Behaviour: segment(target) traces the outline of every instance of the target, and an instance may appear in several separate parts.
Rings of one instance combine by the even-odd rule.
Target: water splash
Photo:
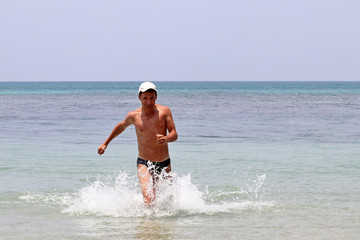
[[[74,215],[88,215],[118,217],[160,217],[201,214],[211,215],[219,213],[240,213],[243,211],[259,211],[273,207],[274,202],[260,201],[257,193],[265,181],[266,175],[264,174],[253,180],[253,184],[247,192],[236,186],[218,187],[206,187],[203,192],[191,182],[191,173],[180,176],[172,172],[172,178],[161,178],[156,185],[156,199],[154,205],[150,208],[143,203],[143,199],[138,181],[137,176],[130,176],[124,172],[117,173],[119,174],[99,178],[93,182],[74,193],[54,194],[53,195],[29,194],[21,197],[20,199],[30,202],[37,202],[41,201],[45,204],[54,204],[56,201],[64,213]],[[248,194],[255,194],[256,201],[249,200]]]
[[[261,187],[262,187],[264,183],[266,178],[266,174],[261,174],[263,175],[256,176],[256,178],[251,180],[251,184],[247,184],[248,192],[254,194],[254,200],[257,201],[258,201],[259,197],[259,191]]]

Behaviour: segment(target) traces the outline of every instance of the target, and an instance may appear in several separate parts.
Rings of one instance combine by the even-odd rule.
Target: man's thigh
[[[138,167],[138,176],[141,189],[144,199],[144,200],[146,203],[150,203],[154,198],[153,180],[151,175],[148,170],[147,166],[143,165],[144,164],[139,164]]]

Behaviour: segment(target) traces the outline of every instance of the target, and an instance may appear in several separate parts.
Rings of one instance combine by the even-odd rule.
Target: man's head
[[[156,86],[151,82],[144,82],[140,85],[139,90],[138,92],[140,97],[142,93],[147,92],[155,92],[155,95],[157,95],[157,93]]]
[[[157,92],[156,87],[153,83],[149,82],[145,82],[141,84],[139,90],[139,99],[144,107],[150,108],[154,106],[155,106],[155,102],[157,99]]]

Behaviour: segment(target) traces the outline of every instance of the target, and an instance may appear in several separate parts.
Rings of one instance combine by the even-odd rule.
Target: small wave
[[[19,197],[18,199],[36,205],[40,207],[53,208],[63,207],[68,205],[69,203],[73,201],[74,196],[68,193],[26,193],[26,194]]]
[[[4,167],[0,167],[0,171],[5,171],[15,169],[15,167],[7,166],[2,166]]]

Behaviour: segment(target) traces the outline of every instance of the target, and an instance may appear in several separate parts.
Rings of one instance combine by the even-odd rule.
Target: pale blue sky
[[[360,0],[252,0],[246,1],[216,0],[156,0],[130,0],[126,1],[116,0],[0,0],[0,81],[180,81],[184,80],[213,81],[296,81],[326,80],[333,81],[360,81]]]

